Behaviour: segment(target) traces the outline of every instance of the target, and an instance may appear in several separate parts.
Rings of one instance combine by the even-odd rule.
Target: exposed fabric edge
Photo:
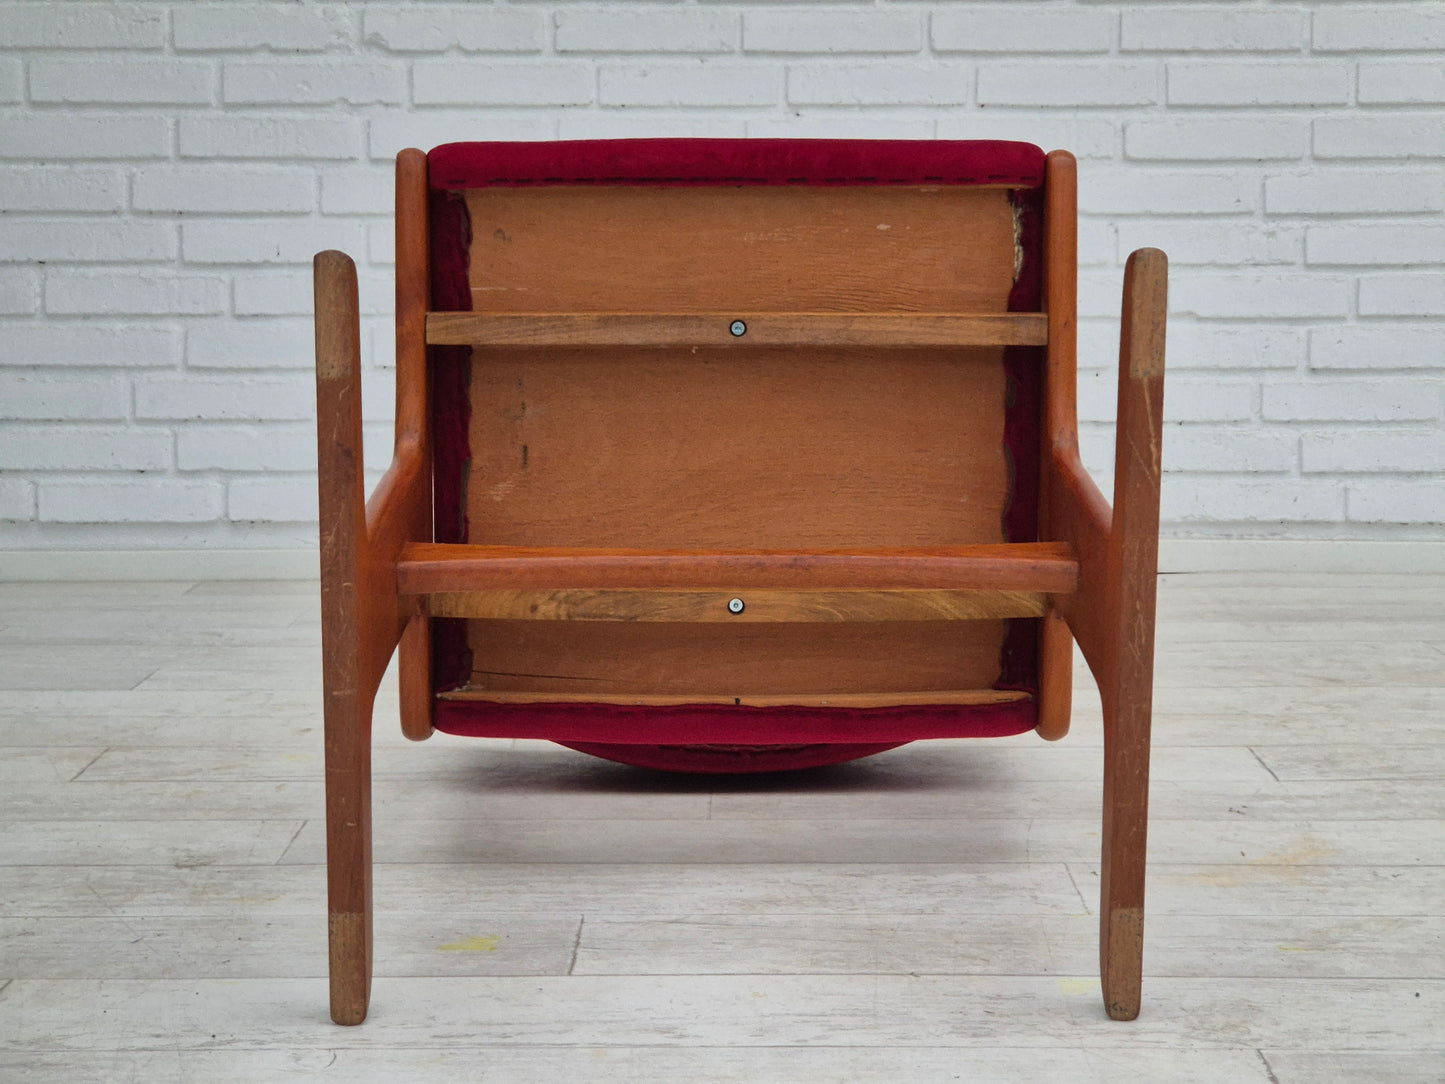
[[[0,550],[0,582],[65,581],[314,580],[318,574],[318,555],[316,549]],[[1159,571],[1168,573],[1241,572],[1407,573],[1445,573],[1445,541],[1386,541],[1161,539]]]

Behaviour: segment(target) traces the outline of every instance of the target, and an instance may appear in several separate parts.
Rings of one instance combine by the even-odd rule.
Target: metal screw
[[[731,334],[735,337],[741,337],[746,333],[747,327],[744,321],[740,320],[734,320],[730,325],[729,329]]]
[[[743,612],[745,608],[745,604],[743,600],[735,597],[730,600],[727,605],[730,612],[734,614],[738,614]]]

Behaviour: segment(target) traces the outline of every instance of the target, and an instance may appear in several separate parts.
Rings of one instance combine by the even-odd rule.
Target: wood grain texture
[[[524,621],[472,620],[468,628],[474,658],[469,687],[490,690],[581,692],[631,696],[655,694],[778,695],[896,692],[990,688],[997,679],[1004,621],[827,623],[803,626],[769,623],[736,624]]]
[[[815,707],[858,708],[917,705],[980,705],[1018,702],[1029,699],[1028,693],[1005,690],[986,689],[966,690],[941,690],[903,694],[894,692],[811,695],[740,695],[733,697],[706,694],[686,695],[609,696],[600,694],[551,692],[487,692],[470,689],[458,689],[437,694],[441,699],[509,704],[542,703],[610,703],[643,706],[673,706],[689,704],[722,704],[751,707],[796,706]]]
[[[371,971],[371,877],[370,732],[371,704],[380,673],[373,675],[377,639],[370,621],[375,608],[364,583],[367,542],[362,466],[359,321],[355,266],[344,254],[328,250],[315,259],[316,364],[318,415],[318,466],[320,505],[321,599],[328,854],[328,902],[332,1018],[339,1023],[360,1023],[366,1016]]]
[[[402,734],[414,741],[424,740],[433,734],[434,690],[431,668],[431,627],[429,619],[420,608],[406,625],[398,645],[398,688],[399,710]]]
[[[1049,321],[1045,379],[1044,453],[1056,447],[1077,446],[1077,165],[1073,154],[1058,149],[1047,155],[1044,217],[1045,241],[1044,291],[1046,313]],[[1047,496],[1045,492],[1045,515],[1047,511]]]
[[[427,168],[425,154],[410,148],[399,153],[396,166],[395,217],[396,247],[396,445],[410,449],[407,458],[420,459],[422,480],[408,502],[408,539],[418,541],[431,539],[430,473],[431,457],[427,402],[426,340],[427,312],[430,306],[430,264],[427,213]],[[397,645],[402,731],[411,740],[423,740],[432,733],[432,690],[430,625],[422,616],[411,615]]]
[[[537,361],[517,355],[473,359],[469,514],[472,542],[489,545],[729,550],[778,549],[827,550],[1000,544],[1009,473],[1002,446],[1004,379],[1000,351],[962,362],[963,351],[921,350],[875,356],[797,350],[782,364],[766,350],[738,351],[717,365],[684,352],[640,351],[626,362],[627,380],[618,379],[616,364],[584,351],[556,351]],[[888,689],[875,661],[855,655],[825,664],[817,630],[799,625],[743,670],[733,629],[719,628],[710,639],[689,639],[691,660],[677,655],[660,632],[655,641],[628,640],[637,656],[623,664],[637,694],[708,689],[697,677],[706,671],[731,674],[724,688],[763,692],[829,691],[826,686],[793,684],[806,659],[834,675],[861,674],[831,692]],[[948,639],[959,661],[952,673],[931,668],[926,688],[984,688],[996,681],[1003,625],[986,621]],[[552,653],[529,661],[519,650],[534,634],[503,641],[472,623],[469,635],[477,672],[578,677],[577,666]],[[566,640],[575,656],[620,662],[615,630],[595,626]],[[903,642],[936,664],[940,653],[911,635]],[[762,686],[763,671],[789,672],[783,684]],[[992,659],[990,674],[979,673],[980,658]],[[860,638],[854,650],[876,652]]]
[[[707,314],[646,313],[429,313],[426,322],[427,343],[439,345],[471,345],[479,348],[522,347],[647,347],[733,349],[762,346],[779,347],[825,346],[829,348],[1043,345],[1049,336],[1046,316],[1032,313],[849,314],[791,313],[768,311],[730,311]],[[740,320],[745,328],[740,334],[732,328]]]
[[[683,313],[796,311],[825,313],[930,312],[1003,313],[1012,283],[1015,245],[1013,208],[1007,190],[958,186],[596,187],[547,186],[472,190],[466,194],[473,235],[471,274],[474,312],[636,312],[643,298],[649,311]]]
[[[325,697],[328,863],[328,897],[332,1016],[337,1023],[359,1024],[366,1016],[371,974],[371,862],[370,775],[372,706],[379,683],[415,609],[395,588],[395,565],[405,544],[431,539],[431,470],[426,426],[424,328],[428,300],[426,281],[426,160],[419,150],[398,154],[396,177],[398,387],[393,461],[367,502],[364,498],[361,416],[360,331],[355,265],[343,252],[322,252],[315,259],[315,301],[323,662]],[[422,726],[414,717],[421,637],[408,640],[409,728],[418,733]]]
[[[1040,663],[1037,734],[1046,741],[1055,741],[1066,736],[1070,728],[1072,709],[1072,667],[1073,643],[1067,624],[1056,608],[1051,603],[1040,624]]]
[[[472,368],[471,466],[467,504],[472,543],[492,545],[611,547],[642,549],[833,549],[998,544],[1009,481],[1002,441],[1005,386],[1000,351],[920,351],[872,356],[799,350],[777,359],[767,351],[740,351],[718,364],[684,352],[638,351],[619,365],[587,351],[557,350],[535,359],[518,354],[474,358]]]
[[[967,621],[1042,616],[1047,605],[1044,594],[1022,591],[973,591],[910,589],[870,590],[804,590],[740,588],[734,591],[699,591],[573,588],[436,592],[425,597],[429,614],[439,617],[540,621],[622,622],[675,622],[731,624],[774,623],[793,624],[924,621]],[[743,603],[743,610],[735,613],[729,604],[735,599]]]
[[[1033,543],[948,547],[900,547],[859,550],[657,551],[591,548],[454,545],[429,543],[407,546],[397,566],[397,589],[406,594],[489,589],[553,588],[726,588],[741,584],[756,588],[921,588],[967,590],[1026,590],[1052,593],[1073,591],[1077,584],[1077,567],[1066,543]]]
[[[1077,184],[1075,159],[1068,151],[1054,151],[1047,155],[1044,216],[1044,305],[1049,324],[1044,376],[1044,414],[1040,431],[1039,508],[1039,538],[1068,538],[1053,521],[1051,495],[1053,484],[1050,467],[1054,446],[1077,447],[1077,364],[1076,360],[1077,318]],[[1041,625],[1039,643],[1039,736],[1055,741],[1067,733],[1070,719],[1073,655],[1072,638],[1061,614],[1053,613]]]
[[[1108,563],[1110,635],[1114,643],[1109,678],[1100,682],[1105,744],[1103,851],[1101,871],[1101,967],[1106,1008],[1115,1019],[1133,1019],[1139,1012],[1143,927],[1161,463],[1165,328],[1167,313],[1167,259],[1158,249],[1141,249],[1130,256],[1125,272],[1116,445],[1115,494]]]

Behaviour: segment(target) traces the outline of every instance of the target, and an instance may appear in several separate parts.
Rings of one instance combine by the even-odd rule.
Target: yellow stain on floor
[[[1060,992],[1066,995],[1096,995],[1100,992],[1101,986],[1100,981],[1095,979],[1061,977],[1055,981]]]
[[[500,937],[496,935],[467,936],[460,940],[436,946],[438,951],[457,952],[496,952],[499,946]]]
[[[1252,858],[1241,852],[1241,856],[1246,861],[1233,865],[1218,865],[1198,873],[1184,874],[1159,874],[1161,878],[1177,883],[1203,884],[1223,888],[1240,887],[1257,883],[1266,878],[1288,883],[1301,883],[1305,878],[1310,866],[1322,864],[1318,861],[1336,854],[1339,850],[1326,840],[1310,836],[1299,837],[1291,849],[1272,852]]]

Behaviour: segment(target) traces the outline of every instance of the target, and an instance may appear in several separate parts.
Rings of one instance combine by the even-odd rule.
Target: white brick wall
[[[1445,4],[1421,0],[1176,3],[1125,0],[864,0],[811,5],[758,0],[540,3],[0,2],[0,548],[303,544],[312,534],[314,499],[309,257],[319,247],[344,247],[360,261],[369,472],[385,466],[390,405],[390,157],[401,147],[454,140],[669,136],[1022,138],[1081,156],[1081,416],[1089,465],[1108,474],[1120,268],[1131,248],[1156,244],[1172,254],[1171,374],[1167,402],[1165,530],[1173,535],[1374,538],[1438,538],[1445,503]]]

